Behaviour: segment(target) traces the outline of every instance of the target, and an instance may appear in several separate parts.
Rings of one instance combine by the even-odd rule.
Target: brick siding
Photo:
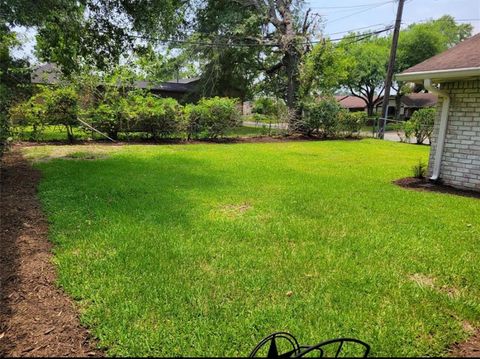
[[[480,191],[480,78],[475,80],[451,82],[442,84],[440,88],[450,94],[451,99],[446,136],[440,171],[440,180],[444,183],[458,188],[474,190]],[[432,143],[430,157],[429,173],[431,176],[432,172],[440,121],[440,116],[443,100],[440,96],[437,106],[437,116],[432,137]]]

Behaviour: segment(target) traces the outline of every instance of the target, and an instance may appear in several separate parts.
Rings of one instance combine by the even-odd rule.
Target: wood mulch
[[[475,198],[480,198],[480,192],[475,191],[463,190],[459,189],[449,186],[434,182],[429,181],[425,179],[421,179],[412,177],[407,177],[394,181],[393,183],[404,188],[421,191],[426,191],[451,194],[461,196]]]
[[[17,149],[3,155],[0,165],[0,322],[0,356],[75,356],[103,356],[102,351],[96,349],[96,343],[90,336],[88,331],[80,325],[77,311],[73,303],[62,290],[55,285],[56,273],[52,261],[51,244],[47,238],[47,221],[42,212],[37,196],[37,187],[41,174],[29,165]]]

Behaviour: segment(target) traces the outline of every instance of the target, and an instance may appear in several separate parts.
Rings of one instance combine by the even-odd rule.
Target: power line
[[[381,2],[383,3],[375,3],[363,4],[348,6],[330,6],[332,7],[327,6],[323,7],[324,6],[318,7],[310,7],[313,9],[349,9],[363,7],[375,6],[376,5],[384,4],[386,2]]]
[[[326,24],[330,24],[334,22],[348,18],[364,12],[369,11],[376,8],[383,6],[390,3],[392,3],[396,0],[392,0],[390,1],[385,2],[378,4],[380,5],[373,6],[366,9],[363,9],[357,12],[355,12],[351,14],[337,18],[334,19],[329,21],[327,19]]]
[[[339,35],[337,34],[348,33],[353,31],[360,30],[370,28],[382,25],[383,26],[391,26],[384,23],[377,23],[379,24],[374,24],[362,27],[352,29],[343,31],[341,31],[333,33],[326,34],[323,36]]]
[[[232,47],[278,47],[282,45],[280,43],[272,42],[245,43],[237,42],[242,39],[236,38],[219,38],[211,39],[212,41],[187,40],[179,39],[174,39],[158,38],[153,36],[137,35],[127,35],[132,39],[146,40],[155,41],[164,44],[193,45],[209,47],[227,48]],[[321,43],[326,40],[333,42],[352,38],[353,41],[346,43],[347,44],[360,41],[371,36],[379,34],[391,30],[393,26],[388,26],[382,29],[366,33],[349,35],[344,37],[331,39],[331,38],[319,40],[307,41],[299,44],[303,45]],[[222,40],[227,42],[220,42],[217,40]]]

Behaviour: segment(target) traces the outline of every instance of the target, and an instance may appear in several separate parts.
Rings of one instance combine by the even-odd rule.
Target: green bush
[[[352,136],[359,133],[364,125],[366,124],[368,116],[366,112],[350,112],[347,110],[343,110],[339,112],[339,129],[343,132],[348,136]]]
[[[340,128],[339,123],[339,118],[341,111],[341,107],[335,99],[327,99],[317,102],[311,102],[304,105],[304,112],[302,120],[298,121],[296,131],[309,135],[316,135],[324,137],[334,137],[337,135]]]
[[[208,138],[215,138],[223,136],[229,130],[241,125],[240,113],[237,108],[237,99],[215,97],[213,98],[203,98],[195,105],[187,105],[185,110],[188,119],[187,130],[188,138],[195,137],[202,135]]]
[[[30,133],[30,140],[38,140],[43,132],[44,127],[48,124],[46,112],[47,111],[45,94],[44,90],[38,94],[25,101],[18,103],[10,108],[8,118],[11,125],[17,128],[31,127],[32,131]]]
[[[148,95],[144,97],[140,96],[136,96],[134,102],[134,108],[127,111],[127,117],[131,117],[133,115],[135,126],[138,130],[150,133],[154,139],[168,136],[181,131],[183,122],[183,108],[174,98],[158,98],[152,95]]]
[[[52,90],[45,88],[42,94],[45,98],[45,103],[46,109],[45,114],[48,124],[53,125],[62,125],[66,128],[68,140],[73,143],[74,138],[73,127],[79,125],[78,118],[78,98],[77,94],[73,88],[66,87],[64,88],[59,88]]]
[[[91,123],[94,128],[102,132],[107,133],[110,138],[116,139],[119,131],[121,131],[121,121],[119,112],[116,106],[106,103],[101,103],[95,108],[91,111]]]
[[[409,138],[413,136],[416,137],[417,144],[422,144],[426,139],[430,139],[434,126],[436,112],[434,108],[425,108],[414,112],[410,120],[406,121],[403,126],[406,138]]]

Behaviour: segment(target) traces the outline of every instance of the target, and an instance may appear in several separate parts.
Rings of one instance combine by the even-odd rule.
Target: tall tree
[[[363,40],[351,40],[356,37],[355,34],[349,34],[340,42],[339,47],[345,51],[351,63],[351,67],[347,77],[341,84],[350,90],[352,95],[361,99],[365,102],[369,116],[373,115],[375,106],[381,99],[387,66],[389,48],[387,39],[375,36],[365,38],[359,37]]]
[[[290,0],[242,0],[242,2],[254,7],[257,12],[263,16],[265,31],[264,38],[271,39],[278,45],[277,51],[279,56],[279,61],[266,70],[267,76],[284,72],[286,80],[286,88],[285,99],[288,107],[292,110],[300,110],[298,105],[300,86],[300,66],[304,56],[310,49],[311,45],[310,41],[317,29],[317,20],[316,16],[310,16],[310,10],[303,12],[304,2],[300,0],[296,1]]]

